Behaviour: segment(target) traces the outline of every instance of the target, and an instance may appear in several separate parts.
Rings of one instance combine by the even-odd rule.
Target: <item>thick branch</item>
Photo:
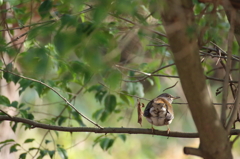
[[[203,157],[201,150],[199,149],[188,147],[184,147],[183,151],[184,151],[185,154],[189,155],[193,155],[201,157]]]

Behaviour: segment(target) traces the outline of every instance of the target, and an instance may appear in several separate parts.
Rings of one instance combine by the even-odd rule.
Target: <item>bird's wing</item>
[[[146,107],[143,114],[145,117],[151,117],[150,110],[153,106],[152,103],[153,105],[153,100],[149,102]]]
[[[155,107],[161,107],[159,108],[165,107],[166,104],[165,103],[162,99],[161,97],[158,97],[154,99],[152,105]]]

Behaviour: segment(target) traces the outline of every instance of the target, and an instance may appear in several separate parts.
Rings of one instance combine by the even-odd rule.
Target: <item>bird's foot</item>
[[[170,128],[167,129],[167,133],[169,136],[170,132]]]
[[[152,132],[153,134],[155,130],[153,126],[152,126],[151,130],[152,128]]]

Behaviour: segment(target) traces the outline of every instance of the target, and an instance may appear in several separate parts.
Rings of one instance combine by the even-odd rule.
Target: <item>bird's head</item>
[[[159,97],[166,99],[170,104],[171,104],[173,100],[180,98],[181,97],[176,96],[178,97],[175,97],[167,93],[164,93],[158,96]]]

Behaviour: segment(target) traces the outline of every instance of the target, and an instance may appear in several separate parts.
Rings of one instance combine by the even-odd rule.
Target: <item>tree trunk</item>
[[[216,111],[212,105],[212,101],[208,92],[205,80],[205,76],[202,69],[200,61],[199,50],[196,36],[197,28],[194,22],[193,4],[191,0],[183,0],[179,1],[167,0],[164,6],[159,6],[161,9],[161,14],[164,21],[164,25],[170,45],[171,49],[173,53],[175,62],[184,92],[188,101],[190,110],[192,114],[195,123],[200,137],[200,146],[197,152],[191,151],[193,155],[199,155],[206,159],[230,159],[232,158],[230,142],[229,141],[227,132],[222,125]]]

